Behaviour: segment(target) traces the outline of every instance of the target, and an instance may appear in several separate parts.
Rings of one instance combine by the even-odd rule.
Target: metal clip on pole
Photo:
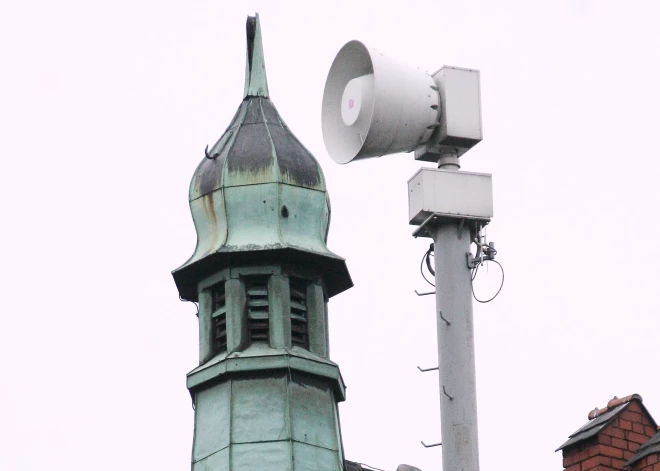
[[[422,369],[421,367],[417,366],[417,369],[421,372],[426,372],[435,370],[439,370],[439,367],[437,367]]]
[[[422,440],[421,443],[425,448],[429,448],[433,447],[440,446],[443,444],[440,442],[433,444],[426,445]]]

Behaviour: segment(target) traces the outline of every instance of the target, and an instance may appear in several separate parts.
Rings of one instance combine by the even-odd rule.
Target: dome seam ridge
[[[265,113],[263,109],[262,103],[262,99],[263,98],[259,97],[259,109],[264,120],[264,127],[268,136],[270,143],[272,156],[274,163],[275,168],[276,166],[276,175],[275,182],[280,183],[281,181],[281,173],[277,153],[274,142],[266,121]]]
[[[285,185],[289,187],[298,188],[305,188],[303,189],[323,193],[327,193],[327,190],[323,190],[314,188],[305,187],[301,187],[297,185],[285,182],[279,181],[270,181],[272,182],[267,182],[249,183],[237,185],[225,186],[224,185],[217,188],[212,191],[199,196],[189,201],[192,202],[204,197],[209,194],[217,192],[227,188],[235,188],[252,186],[259,185],[267,185],[276,184]]]
[[[262,98],[259,96],[259,108],[264,121],[264,127],[266,130],[271,146],[271,150],[276,172],[275,183],[282,184],[281,171],[275,146],[270,130],[266,121],[265,111],[264,111]],[[281,220],[278,216],[277,221],[277,235],[280,243],[283,244],[284,240],[282,234]],[[279,214],[279,208],[282,206],[281,193],[279,185],[277,188],[277,211]]]

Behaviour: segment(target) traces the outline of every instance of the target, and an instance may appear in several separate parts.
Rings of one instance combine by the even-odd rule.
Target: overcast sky
[[[329,248],[346,259],[356,287],[330,300],[331,353],[347,384],[347,401],[339,405],[346,458],[388,470],[406,462],[427,471],[440,469],[440,448],[424,449],[419,442],[440,440],[437,373],[419,373],[416,368],[436,366],[434,297],[417,298],[413,290],[427,290],[418,266],[430,240],[415,240],[407,220],[406,182],[422,164],[406,153],[339,166],[327,156],[321,135],[320,108],[326,74],[338,49],[353,38],[430,73],[444,64],[481,69],[484,140],[462,158],[463,170],[493,173],[495,217],[487,232],[507,273],[504,289],[495,302],[475,306],[478,402],[482,469],[561,471],[561,456],[552,451],[586,421],[588,411],[616,396],[640,393],[648,409],[660,421],[660,382],[658,378],[659,278],[654,246],[660,232],[657,183],[660,94],[658,3],[651,1],[404,1],[400,2],[168,1],[114,1],[13,1],[0,5],[0,189],[2,200],[0,367],[0,470],[44,470],[189,469],[194,417],[184,375],[197,364],[197,328],[194,305],[180,302],[170,272],[193,254],[196,236],[187,204],[188,184],[207,144],[213,144],[229,123],[243,96],[246,14],[260,13],[271,98],[285,121],[323,166],[332,201]],[[477,292],[484,296],[497,284],[498,271],[481,272]]]

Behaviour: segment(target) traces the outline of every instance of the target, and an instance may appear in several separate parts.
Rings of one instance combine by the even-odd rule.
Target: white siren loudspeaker
[[[325,86],[322,107],[322,131],[326,148],[330,156],[335,162],[343,164],[356,160],[402,152],[411,152],[429,139],[438,123],[440,98],[433,78],[424,72],[401,64],[354,39],[343,46],[332,63]]]

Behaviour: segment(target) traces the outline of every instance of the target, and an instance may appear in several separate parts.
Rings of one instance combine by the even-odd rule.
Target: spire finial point
[[[257,12],[254,17],[248,16],[246,25],[247,39],[247,46],[246,69],[244,94],[244,98],[251,96],[269,97],[265,65],[260,25],[259,20],[259,15]]]

